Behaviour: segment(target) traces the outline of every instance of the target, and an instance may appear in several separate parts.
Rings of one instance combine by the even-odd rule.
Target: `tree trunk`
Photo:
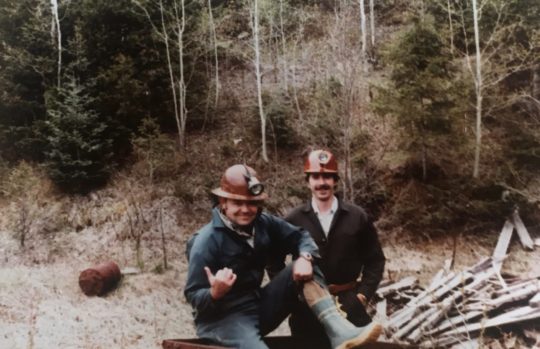
[[[54,38],[54,32],[56,28],[57,49],[58,51],[57,74],[57,87],[60,88],[61,86],[61,81],[62,59],[62,52],[61,31],[59,18],[58,11],[58,0],[51,0],[51,8],[53,19],[53,24],[51,30],[51,34]]]
[[[260,67],[260,58],[259,35],[259,30],[258,7],[258,0],[254,0],[253,17],[252,15],[253,23],[253,33],[255,56],[255,69],[256,73],[257,93],[258,102],[260,119],[261,123],[261,133],[262,153],[262,157],[265,162],[268,162],[266,138],[266,118],[264,113],[262,97],[262,85]]]
[[[453,38],[454,34],[453,31],[453,27],[451,11],[451,7],[450,0],[447,0],[447,8],[449,24],[449,28],[450,34],[449,32],[450,46],[450,50],[453,57],[454,54],[454,47]]]
[[[214,19],[213,18],[213,13],[211,4],[211,0],[208,0],[209,16],[210,29],[212,33],[214,47],[215,69],[215,98],[214,105],[215,109],[217,109],[219,98],[220,85],[219,78],[219,64],[217,46],[217,38]]]
[[[359,0],[360,12],[360,23],[361,43],[361,48],[362,58],[366,57],[365,56],[366,50],[366,20],[365,11],[364,0]]]
[[[482,90],[483,88],[481,62],[480,39],[479,34],[478,17],[477,0],[472,0],[473,8],[474,33],[475,37],[476,59],[476,74],[475,78],[476,106],[476,135],[475,154],[473,172],[473,177],[478,179],[479,173],[479,168],[481,151],[482,125]]]
[[[175,16],[177,28],[177,33],[179,68],[180,79],[178,79],[179,99],[179,116],[180,122],[179,126],[180,134],[180,146],[184,149],[186,145],[185,136],[185,130],[188,112],[186,105],[186,88],[184,74],[184,59],[183,48],[184,50],[183,42],[184,38],[183,36],[185,29],[185,7],[184,0],[180,0],[180,10],[181,18],[179,18],[178,5],[176,1],[174,2]]]
[[[180,120],[178,104],[178,99],[176,93],[176,84],[174,76],[171,57],[169,45],[169,38],[167,32],[166,24],[164,16],[164,12],[162,0],[160,0],[159,3],[160,10],[163,40],[165,44],[168,69],[171,86],[171,90],[173,98],[175,117],[176,122],[178,131],[178,137],[179,145],[182,145],[183,137],[180,126]]]
[[[375,21],[374,4],[374,0],[369,0],[370,12],[370,18],[371,44],[373,50],[375,46]]]

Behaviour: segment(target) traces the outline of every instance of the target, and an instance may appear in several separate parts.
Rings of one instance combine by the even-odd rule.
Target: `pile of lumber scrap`
[[[466,342],[483,335],[485,330],[506,325],[540,320],[540,279],[503,278],[500,272],[513,229],[518,226],[511,222],[507,222],[501,234],[493,256],[481,260],[477,264],[458,272],[449,270],[449,263],[435,275],[429,285],[424,289],[419,287],[415,277],[407,277],[397,282],[382,284],[377,291],[378,298],[382,300],[377,305],[377,318],[384,324],[386,339],[396,343],[413,344],[421,347],[438,348],[447,347]],[[524,248],[532,249],[529,238]],[[524,236],[522,224],[520,237],[528,237],[528,232]]]

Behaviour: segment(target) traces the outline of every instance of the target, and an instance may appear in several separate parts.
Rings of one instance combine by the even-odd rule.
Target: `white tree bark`
[[[255,67],[257,88],[257,96],[259,109],[259,113],[261,124],[261,133],[262,153],[262,157],[265,162],[268,162],[266,138],[266,118],[264,112],[262,97],[262,83],[260,67],[260,58],[259,35],[258,0],[253,0],[253,13],[252,17],[253,35],[255,55],[255,59],[254,63]]]
[[[51,34],[54,38],[54,34],[56,31],[57,47],[58,54],[57,65],[57,85],[60,89],[61,85],[61,81],[62,61],[62,44],[60,22],[58,12],[58,0],[51,0],[51,10],[53,18],[51,30]]]
[[[362,57],[365,57],[366,49],[366,24],[365,7],[364,0],[359,0],[360,12],[360,23],[361,43],[361,47]]]
[[[283,17],[284,9],[283,4],[283,0],[280,0],[280,25],[281,43],[282,49],[283,71],[283,81],[284,89],[287,90],[288,88],[288,79],[287,75],[288,73],[288,69],[286,55],[286,43],[284,30]]]
[[[180,144],[183,149],[186,145],[185,136],[185,130],[188,113],[186,103],[186,89],[184,73],[184,42],[185,20],[185,0],[180,0],[180,12],[179,14],[177,1],[175,0],[174,3],[175,17],[177,29],[178,56],[179,72],[180,76],[178,80],[179,108],[179,123],[178,127],[180,131]]]
[[[375,21],[374,4],[374,0],[369,0],[370,12],[370,25],[371,43],[373,49],[375,46]]]
[[[451,7],[450,0],[447,0],[447,9],[449,24],[449,28],[450,34],[449,32],[450,44],[450,50],[453,57],[454,51],[454,46],[453,39],[454,35],[452,17],[452,12]]]
[[[482,94],[483,90],[482,71],[479,30],[478,21],[478,13],[477,2],[476,0],[472,0],[473,10],[474,32],[475,39],[476,59],[475,87],[476,97],[476,135],[475,154],[473,172],[473,177],[478,179],[479,173],[479,168],[481,151],[482,131],[482,102],[483,98]]]
[[[211,2],[211,0],[208,0],[209,18],[210,29],[212,34],[213,40],[214,52],[215,74],[215,94],[214,107],[217,108],[219,100],[220,85],[219,74],[219,64],[217,48],[217,38],[216,31]]]
[[[171,90],[173,97],[174,109],[175,115],[175,119],[177,124],[179,145],[183,144],[183,137],[180,126],[180,118],[179,113],[178,98],[176,92],[176,83],[173,70],[170,50],[169,43],[169,38],[165,18],[164,14],[164,10],[162,0],[160,0],[159,3],[161,19],[162,31],[163,40],[165,44],[167,61],[168,68],[170,81],[171,85]]]

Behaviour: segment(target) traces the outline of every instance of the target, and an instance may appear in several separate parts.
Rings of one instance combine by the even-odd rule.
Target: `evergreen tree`
[[[62,86],[54,91],[54,98],[48,98],[47,103],[49,107],[47,112],[49,117],[46,123],[48,149],[45,154],[46,158],[45,164],[50,178],[62,189],[68,192],[79,193],[85,193],[97,186],[104,184],[111,173],[112,139],[106,138],[107,126],[92,108],[93,99],[86,90],[86,86],[78,82],[72,74],[67,76]]]
[[[385,88],[378,88],[379,95],[375,103],[375,110],[381,114],[387,114],[397,117],[399,123],[405,131],[403,139],[408,150],[420,156],[422,164],[422,178],[426,181],[430,153],[436,152],[435,148],[440,146],[444,135],[449,135],[452,130],[452,122],[451,118],[454,92],[450,91],[453,85],[450,59],[441,40],[430,24],[423,20],[416,21],[414,25],[389,52],[388,60],[392,67],[389,85]]]

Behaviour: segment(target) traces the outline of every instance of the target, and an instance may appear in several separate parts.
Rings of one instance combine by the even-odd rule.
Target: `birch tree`
[[[60,88],[61,86],[62,62],[62,39],[58,9],[58,0],[51,0],[52,25],[51,26],[51,37],[55,39],[55,34],[56,32],[57,52],[58,56],[57,63],[57,87]]]
[[[370,27],[371,41],[371,45],[373,49],[375,46],[375,19],[374,4],[374,0],[369,0],[370,12]]]
[[[457,3],[457,15],[460,24],[464,60],[474,84],[475,134],[473,172],[473,178],[479,178],[483,143],[483,118],[487,114],[508,102],[510,98],[507,93],[498,96],[497,88],[506,78],[518,72],[530,69],[533,61],[531,58],[536,49],[534,43],[523,44],[517,39],[523,31],[522,26],[509,8],[511,3],[497,0],[471,0],[469,7],[467,3]],[[470,19],[472,19],[473,43],[470,42]],[[486,98],[490,99],[489,103],[486,107]],[[468,51],[474,47],[474,54]]]
[[[478,9],[476,0],[472,0],[472,11],[474,26],[474,35],[476,54],[475,53],[476,61],[476,70],[474,76],[476,99],[476,134],[475,151],[473,171],[473,177],[476,178],[479,176],[479,169],[482,134],[482,103],[483,97],[482,95],[483,91],[482,68],[481,62],[480,39],[478,24]]]
[[[254,51],[255,55],[254,62],[256,79],[257,91],[257,96],[259,113],[261,125],[261,129],[262,157],[265,162],[268,162],[267,146],[266,141],[266,117],[264,112],[262,96],[262,82],[260,64],[260,60],[259,19],[259,15],[258,0],[253,0],[252,4],[251,15],[251,22],[252,26],[253,38]]]
[[[160,0],[156,3],[149,2],[158,8],[160,21],[159,24],[155,24],[149,11],[141,1],[133,0],[136,5],[144,12],[153,29],[165,46],[165,52],[173,102],[175,119],[178,133],[178,143],[180,148],[185,148],[185,130],[188,113],[186,102],[186,84],[184,74],[184,34],[186,22],[185,9],[185,0],[180,0],[180,4],[177,0],[173,0],[173,9],[169,10],[164,7],[163,0]],[[172,43],[177,44],[177,62],[174,62],[172,52],[175,47],[170,48]],[[178,75],[175,73],[174,64],[178,64]],[[170,32],[172,32],[173,36],[171,39]]]
[[[217,47],[217,39],[215,23],[213,13],[212,7],[211,0],[208,0],[207,7],[208,5],[209,25],[210,29],[212,38],[212,42],[214,51],[214,58],[215,88],[215,92],[214,107],[217,108],[219,100],[220,87],[219,72],[219,61]]]
[[[366,41],[367,36],[366,29],[365,4],[364,0],[359,0],[360,14],[360,24],[361,44],[361,49],[362,57],[365,57],[366,51]]]

